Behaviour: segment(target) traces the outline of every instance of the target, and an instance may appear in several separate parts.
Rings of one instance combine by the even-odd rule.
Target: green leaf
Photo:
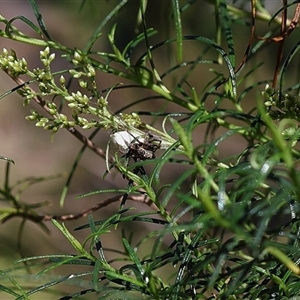
[[[52,222],[61,232],[68,240],[74,248],[77,251],[83,256],[93,261],[95,260],[93,256],[92,256],[84,249],[79,241],[72,235],[70,233],[67,229],[64,224],[60,224],[60,223],[53,219],[52,218]]]
[[[126,61],[122,54],[115,44],[115,33],[117,25],[115,24],[112,28],[110,33],[108,34],[108,38],[112,47],[116,58],[121,62],[126,63]]]
[[[102,31],[107,23],[119,12],[128,1],[129,0],[124,0],[120,1],[104,19],[95,30],[89,39],[86,43],[83,50],[84,53],[89,53],[95,43],[102,34]]]
[[[2,160],[5,160],[11,163],[15,164],[14,160],[8,157],[2,156],[0,156],[1,161]]]
[[[29,3],[33,10],[39,25],[42,32],[49,40],[53,40],[52,39],[50,35],[47,30],[45,23],[42,16],[40,12],[37,4],[35,0],[28,0]]]
[[[194,153],[194,149],[192,144],[192,140],[190,132],[188,132],[182,128],[178,122],[175,119],[171,118],[170,117],[170,121],[176,133],[177,134],[181,144],[184,148],[185,149],[185,153],[191,160],[192,158]]]
[[[20,20],[27,24],[29,26],[36,32],[40,35],[42,35],[42,31],[31,21],[27,18],[23,16],[18,16],[11,19],[11,20],[7,22],[5,29],[5,34],[6,32],[7,36],[12,37],[14,32],[12,27],[12,23],[16,20]]]
[[[130,245],[128,241],[124,238],[122,239],[123,243],[123,244],[130,257],[135,264],[142,278],[145,276],[145,270],[144,270],[140,261],[134,250]]]
[[[173,13],[175,21],[176,34],[177,44],[177,60],[180,64],[182,62],[183,56],[183,36],[182,31],[181,16],[180,12],[179,1],[177,0],[172,0]]]

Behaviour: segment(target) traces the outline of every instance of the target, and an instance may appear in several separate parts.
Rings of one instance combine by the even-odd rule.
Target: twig
[[[4,222],[13,217],[21,217],[25,220],[26,219],[38,223],[48,221],[54,219],[58,221],[69,221],[79,219],[87,216],[94,212],[111,204],[118,201],[122,200],[123,196],[118,195],[111,198],[105,200],[101,202],[92,207],[88,208],[77,214],[57,215],[36,215],[30,214],[25,211],[18,211],[10,214],[9,217],[2,221]],[[153,203],[147,195],[142,194],[140,195],[132,195],[128,196],[127,200],[138,202],[145,204],[154,210],[159,211],[158,207]]]

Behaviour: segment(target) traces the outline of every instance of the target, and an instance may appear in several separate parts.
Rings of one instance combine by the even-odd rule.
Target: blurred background
[[[65,130],[61,130],[54,136],[24,119],[32,108],[42,111],[34,104],[24,107],[20,96],[16,93],[11,93],[0,102],[0,155],[12,158],[16,162],[11,168],[10,182],[16,182],[30,176],[50,176],[69,172],[76,156],[83,145]],[[77,199],[76,196],[95,190],[110,188],[125,188],[128,182],[115,172],[103,179],[105,168],[105,161],[87,149],[72,181],[63,209],[59,207],[60,195],[66,180],[66,176],[33,185],[22,194],[21,201],[32,203],[48,201],[52,204],[39,209],[40,214],[54,215],[75,214],[112,196],[104,194]],[[53,38],[68,47],[82,49],[93,32],[119,2],[104,0],[86,1],[85,6],[81,0],[68,1],[62,0],[39,0],[38,4],[49,32]],[[73,249],[49,222],[46,224],[51,233],[47,233],[35,224],[26,222],[21,239],[21,250],[18,244],[18,234],[22,220],[14,218],[1,225],[0,234],[0,269],[8,268],[20,255],[29,256],[57,253],[74,253]],[[143,28],[137,24],[139,1],[129,1],[120,12],[109,21],[92,50],[106,52],[111,51],[107,36],[113,24],[117,24],[116,35],[116,44],[122,50]],[[183,35],[199,35],[215,40],[215,26],[213,1],[196,1],[191,7],[182,13]],[[152,45],[176,36],[172,13],[171,1],[151,0],[148,4],[146,14],[147,26],[159,32],[150,39]],[[240,78],[261,61],[265,62],[254,75],[247,79],[239,89],[240,91],[253,82],[272,78],[276,62],[277,45],[269,46],[254,59],[249,61],[249,65],[242,71]],[[110,108],[114,112],[132,102],[153,95],[148,90],[129,88],[114,91],[109,98]],[[41,48],[0,38],[0,48],[14,49],[19,58],[25,57],[30,68],[40,67],[39,54]],[[24,0],[17,1],[0,1],[0,14],[8,20],[21,15],[36,23],[35,17],[28,2]],[[157,69],[162,74],[176,64],[176,46],[169,44],[153,52],[154,60]],[[189,82],[199,93],[214,76],[207,65],[199,65],[189,77]],[[237,58],[242,59],[250,34],[250,28],[234,24],[233,31]],[[166,107],[163,101],[153,100],[136,105],[126,111],[184,111],[174,105]],[[186,41],[184,45],[184,62],[196,59],[206,48],[204,44]],[[221,157],[234,155],[244,147],[243,141],[228,139],[219,150]],[[110,74],[99,74],[98,87],[104,90],[118,83],[129,84]],[[133,232],[137,241],[150,230],[157,227],[142,225],[138,228],[133,224],[127,224],[126,232]],[[115,233],[103,237],[103,244],[110,248],[117,248],[121,236],[120,227]],[[3,72],[0,72],[0,95],[17,85]],[[251,108],[265,86],[261,86],[251,92],[243,100],[243,106]],[[119,202],[94,213],[94,220],[106,218],[118,209]],[[164,82],[169,89],[175,90],[181,69],[164,78]],[[56,52],[56,58],[52,68],[58,71],[69,67],[65,59],[61,57],[61,53]],[[94,142],[105,150],[109,138],[109,133],[100,131]],[[171,182],[179,176],[183,170],[171,169],[164,171],[162,179]],[[33,30],[23,22],[18,20],[12,24],[29,36],[38,37]],[[263,21],[257,21],[256,34],[263,36],[272,26]],[[292,34],[285,46],[285,56],[298,40],[299,32]],[[265,1],[269,12],[274,14],[281,6],[281,1]],[[133,53],[132,58],[133,64],[145,51],[145,47],[142,43]],[[237,8],[243,8],[249,11],[249,1],[227,1]],[[66,223],[70,230],[87,222],[85,218]],[[4,184],[5,162],[0,160],[0,184]],[[294,84],[295,69],[291,68],[286,84]],[[218,54],[212,49],[203,56],[208,59],[216,59]],[[84,230],[75,234],[81,242],[89,232]],[[226,66],[213,65],[213,69],[222,71],[226,74]],[[201,143],[204,132],[199,132],[194,143]],[[209,98],[206,105],[210,107],[215,106],[213,98]],[[141,204],[134,204],[144,210],[150,209]],[[159,127],[161,120],[157,120],[155,126]],[[183,6],[187,1],[179,1]],[[145,249],[150,246],[145,242]],[[5,29],[2,23],[0,29]],[[65,273],[71,273],[70,268]],[[74,85],[71,89],[79,88]],[[143,120],[147,122],[146,116]]]

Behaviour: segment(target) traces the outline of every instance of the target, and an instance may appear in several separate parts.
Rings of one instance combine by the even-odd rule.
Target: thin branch
[[[21,217],[25,220],[26,219],[31,221],[37,223],[48,221],[54,219],[58,221],[69,221],[78,219],[83,218],[100,209],[108,206],[111,204],[122,200],[123,196],[118,195],[111,198],[109,198],[99,203],[94,206],[84,210],[78,214],[56,215],[36,215],[30,214],[25,211],[18,211],[10,214],[9,217],[2,221],[4,222],[14,217]],[[158,208],[150,199],[146,194],[142,194],[140,195],[132,195],[128,196],[127,200],[138,202],[145,204],[154,210],[160,212]]]

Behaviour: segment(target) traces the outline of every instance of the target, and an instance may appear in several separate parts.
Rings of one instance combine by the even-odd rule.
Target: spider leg
[[[127,192],[125,193],[124,193],[122,198],[121,201],[119,209],[121,211],[123,209],[127,199],[129,195],[129,193]],[[129,179],[127,186],[127,190],[130,190],[132,188],[133,184],[134,183],[132,179]],[[132,158],[131,152],[130,150],[125,156],[127,161],[127,166],[130,158],[131,156]],[[125,174],[123,174],[123,178],[125,179]],[[132,171],[135,172],[135,171],[136,170]]]
[[[139,166],[135,168],[134,167],[133,173],[137,175],[140,173],[143,176],[147,175],[146,174],[146,172],[143,166]],[[118,209],[122,210],[123,209],[127,199],[129,195],[129,193],[124,193],[122,199],[121,198],[120,208]],[[127,190],[130,190],[132,188],[134,181],[131,179],[129,179],[127,186]],[[132,157],[135,162],[136,162],[140,161],[133,155],[130,154],[132,153],[128,153],[126,156]],[[125,176],[124,174],[123,176]]]
[[[127,192],[125,193],[124,193],[121,201],[119,210],[122,210],[123,209],[127,199],[129,195],[129,193]],[[132,179],[129,179],[127,186],[127,190],[130,190],[132,188],[133,184],[134,183]]]

